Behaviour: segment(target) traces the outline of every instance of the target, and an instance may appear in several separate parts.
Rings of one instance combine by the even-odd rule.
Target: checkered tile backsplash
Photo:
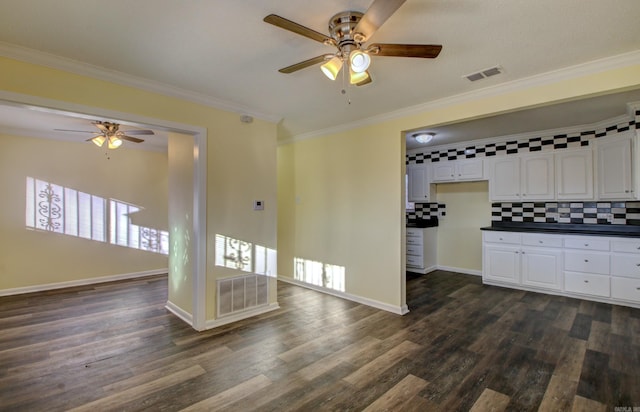
[[[492,203],[492,221],[513,222],[565,223],[584,224],[640,225],[640,202],[636,201],[626,202],[532,202]]]
[[[422,219],[428,219],[432,217],[444,217],[446,214],[446,208],[444,204],[432,203],[415,203],[415,211],[407,210],[406,214],[406,218],[411,220]]]
[[[633,129],[640,129],[640,111],[638,111],[633,118],[627,122],[609,126],[599,130],[587,130],[579,133],[565,134],[543,137],[537,137],[526,139],[484,144],[476,146],[471,145],[447,150],[406,154],[406,164],[422,164],[428,162],[434,162],[501,155],[518,154],[536,152],[543,152],[589,146],[592,140],[598,138],[624,132]]]

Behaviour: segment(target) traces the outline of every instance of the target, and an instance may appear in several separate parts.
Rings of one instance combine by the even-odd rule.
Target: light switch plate
[[[257,201],[254,201],[253,209],[256,210],[264,210],[264,201],[259,200],[255,200]]]

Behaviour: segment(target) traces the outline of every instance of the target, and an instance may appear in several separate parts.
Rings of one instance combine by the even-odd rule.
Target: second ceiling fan
[[[356,11],[347,11],[336,14],[329,21],[329,36],[318,32],[294,22],[274,14],[270,14],[264,18],[265,22],[325,44],[336,47],[338,52],[325,54],[280,69],[280,73],[292,73],[301,69],[324,62],[321,67],[324,74],[334,81],[342,69],[348,70],[350,83],[359,86],[372,82],[368,69],[370,62],[370,56],[433,58],[437,57],[442,49],[442,45],[402,44],[396,44],[376,43],[365,46],[366,42],[376,31],[406,0],[375,0],[364,14]]]

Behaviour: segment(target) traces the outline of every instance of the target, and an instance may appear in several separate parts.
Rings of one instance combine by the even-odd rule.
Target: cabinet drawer
[[[564,264],[565,270],[579,272],[603,274],[608,275],[610,270],[609,267],[609,254],[602,254],[577,251],[565,251]]]
[[[423,238],[421,237],[411,237],[407,236],[406,239],[406,243],[408,248],[411,245],[416,245],[414,246],[422,247],[423,243]]]
[[[620,299],[640,303],[640,279],[616,278],[611,278],[611,297],[615,299]]]
[[[640,240],[625,241],[617,240],[613,240],[611,243],[611,251],[616,252],[635,253],[640,254]]]
[[[484,241],[489,242],[495,243],[516,244],[520,244],[521,240],[521,233],[508,232],[486,231],[482,234],[484,234]]]
[[[423,253],[423,248],[419,245],[412,244],[408,244],[406,250],[406,254],[409,255],[418,256],[422,257]]]
[[[592,295],[595,296],[610,297],[610,281],[608,276],[604,276],[591,274],[582,273],[564,272],[565,284],[565,290],[569,292]]]
[[[609,251],[610,245],[609,239],[596,238],[590,237],[567,237],[564,241],[564,245],[566,248],[579,249],[590,250]]]
[[[611,274],[615,276],[629,277],[634,278],[640,279],[640,255],[630,254],[613,254],[611,257]]]
[[[406,258],[406,264],[409,266],[418,267],[422,267],[423,263],[423,259],[422,256],[415,256],[407,255]]]
[[[560,236],[545,235],[533,234],[524,234],[522,237],[522,244],[525,245],[532,246],[555,247],[562,247],[562,237]]]

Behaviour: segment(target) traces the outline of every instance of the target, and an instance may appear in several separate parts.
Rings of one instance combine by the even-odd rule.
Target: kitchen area
[[[627,99],[620,114],[603,118],[585,110],[585,116],[595,120],[565,127],[543,127],[554,124],[541,122],[538,130],[465,140],[463,135],[458,142],[417,146],[412,140],[417,132],[407,132],[406,177],[407,181],[406,234],[406,266],[408,272],[426,274],[436,269],[481,276],[484,284],[579,298],[640,308],[640,166],[640,107],[634,95],[616,96]],[[563,113],[561,104],[544,110]],[[505,116],[504,122],[513,124],[514,117]],[[435,132],[434,141],[443,133],[444,128]]]

